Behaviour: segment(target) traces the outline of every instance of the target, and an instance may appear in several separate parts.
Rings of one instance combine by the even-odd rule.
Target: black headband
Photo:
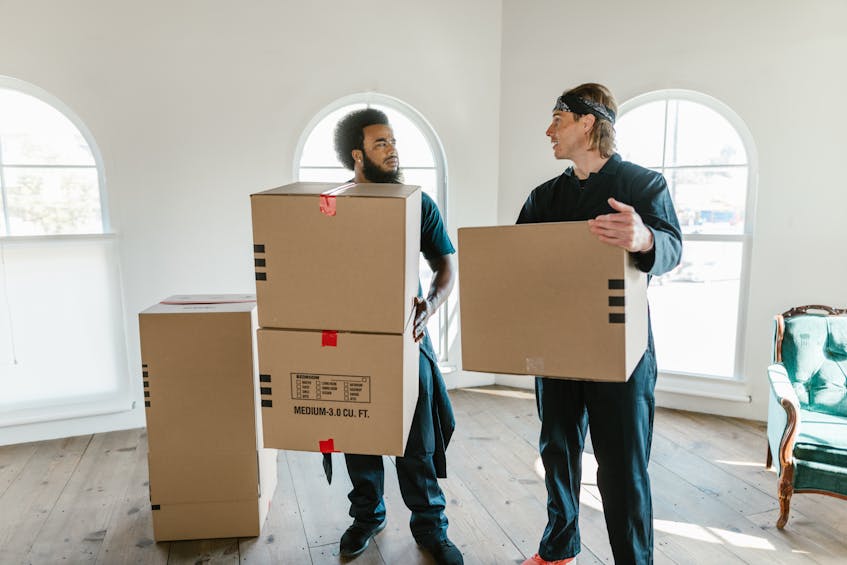
[[[613,124],[615,123],[615,112],[604,105],[597,102],[570,94],[565,94],[557,98],[553,111],[564,111],[582,115],[591,114],[598,118],[607,120]]]

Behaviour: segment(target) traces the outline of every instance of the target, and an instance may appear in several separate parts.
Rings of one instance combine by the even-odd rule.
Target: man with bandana
[[[410,528],[417,543],[431,554],[438,565],[458,565],[463,563],[462,554],[447,536],[448,521],[444,512],[446,500],[436,478],[446,477],[445,451],[455,425],[451,406],[433,347],[426,328],[427,321],[447,299],[455,281],[455,269],[452,256],[455,252],[435,203],[426,193],[422,193],[421,229],[420,242],[421,249],[434,274],[425,300],[420,288],[415,301],[414,337],[420,344],[419,369],[419,395],[404,456],[395,458],[398,481],[403,500],[411,511]],[[335,130],[335,149],[340,162],[354,173],[353,181],[357,183],[401,183],[402,179],[394,135],[385,113],[369,108],[350,113],[340,120]],[[340,539],[340,556],[347,558],[358,556],[366,549],[371,538],[384,529],[386,522],[386,508],[383,500],[384,480],[382,456],[344,454],[353,489],[348,496],[351,502],[350,514],[355,520]]]
[[[538,552],[522,565],[564,564],[572,562],[581,548],[578,524],[581,460],[586,432],[590,430],[591,442],[598,465],[597,484],[601,494],[610,543],[616,564],[648,564],[653,562],[653,516],[648,468],[654,412],[654,391],[657,373],[652,332],[648,320],[648,346],[627,383],[614,383],[556,379],[536,377],[536,397],[541,426],[539,446],[548,494],[548,522],[542,536]],[[664,274],[678,265],[681,255],[681,232],[666,181],[660,174],[621,159],[615,151],[615,117],[618,109],[610,91],[600,84],[586,83],[567,91],[557,99],[546,135],[550,138],[556,159],[569,159],[573,164],[560,175],[533,189],[519,214],[518,223],[558,222],[588,220],[588,228],[600,241],[629,250],[637,268],[651,276]]]

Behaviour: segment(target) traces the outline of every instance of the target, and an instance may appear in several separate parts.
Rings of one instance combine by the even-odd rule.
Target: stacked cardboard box
[[[589,231],[586,221],[459,229],[459,242],[462,363],[464,370],[614,382],[626,382],[645,351],[647,339],[647,314],[646,275],[635,267],[633,258],[625,250],[602,243]]]
[[[254,335],[257,325],[255,297],[251,295],[174,296],[143,311],[139,317],[149,452],[150,492],[155,540],[168,540],[259,536],[276,484],[276,449],[263,449]]]
[[[313,451],[395,455],[403,454],[418,394],[418,348],[412,337],[413,299],[418,289],[421,196],[419,187],[388,184],[351,184],[297,183],[251,195],[259,323],[259,358],[265,444],[277,448]]]

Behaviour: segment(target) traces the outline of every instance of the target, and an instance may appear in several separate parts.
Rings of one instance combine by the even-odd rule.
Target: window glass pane
[[[637,107],[620,117],[615,126],[617,147],[622,158],[648,168],[662,167],[663,161],[662,156],[664,143],[665,111],[666,101],[658,100]]]
[[[337,182],[342,183],[350,181],[353,177],[353,172],[347,169],[339,167],[324,167],[320,168],[300,168],[299,173],[299,180],[306,182]]]
[[[97,173],[95,168],[54,169],[6,167],[4,171],[7,208],[10,234],[21,236],[30,235],[103,233]]]
[[[668,120],[666,161],[665,166],[742,164],[747,164],[747,156],[741,138],[733,126],[718,112],[702,104],[686,100],[669,100],[668,105]]]
[[[724,377],[734,377],[734,366],[740,280],[743,247],[741,242],[688,242],[684,244],[682,261],[678,267],[666,275],[652,279],[648,292],[659,370],[667,372],[685,372]]]
[[[403,180],[404,184],[420,186],[438,205],[438,199],[436,177],[436,173],[435,169],[403,169]]]
[[[744,230],[747,184],[747,167],[709,167],[707,168],[673,169],[666,171],[665,176],[669,185],[683,233],[712,234],[742,234]]]
[[[34,97],[17,91],[0,88],[0,145],[2,161],[6,165],[26,164],[91,165],[95,164],[90,148],[77,128],[60,112],[46,103]]]
[[[4,236],[9,235],[7,229],[3,204],[3,200],[4,199],[0,198],[0,237]],[[0,195],[2,195],[3,186],[0,184]]]
[[[341,117],[354,110],[367,107],[363,104],[354,104],[337,110],[324,117],[314,128],[309,135],[303,149],[300,160],[299,166],[340,166],[334,148],[334,128]],[[300,180],[306,180],[301,176]]]
[[[379,105],[373,106],[386,113],[393,128],[397,144],[397,148],[401,167],[434,167],[435,165],[432,151],[423,134],[411,120],[401,113],[391,108]]]
[[[50,405],[65,406],[114,394],[124,386],[127,369],[116,241],[60,241],[52,240],[6,244],[4,252],[6,273],[5,284],[0,287],[0,414]],[[14,354],[10,346],[14,341]]]

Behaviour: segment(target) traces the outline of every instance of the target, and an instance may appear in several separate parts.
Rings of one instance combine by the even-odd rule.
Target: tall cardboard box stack
[[[587,222],[563,222],[459,229],[459,244],[462,362],[463,370],[614,382],[626,382],[645,351],[647,342],[647,316],[646,275],[637,269],[630,254],[622,249],[602,243],[588,230]]]
[[[412,309],[418,286],[421,196],[419,187],[388,184],[351,184],[297,183],[251,195],[259,325],[258,339],[262,413],[265,445],[283,449],[383,455],[403,455],[418,394],[418,347],[413,338]]]
[[[155,540],[170,540],[245,537],[259,536],[276,486],[276,449],[263,448],[254,337],[257,324],[255,297],[251,295],[174,296],[140,313],[139,317],[149,452],[149,483]]]

